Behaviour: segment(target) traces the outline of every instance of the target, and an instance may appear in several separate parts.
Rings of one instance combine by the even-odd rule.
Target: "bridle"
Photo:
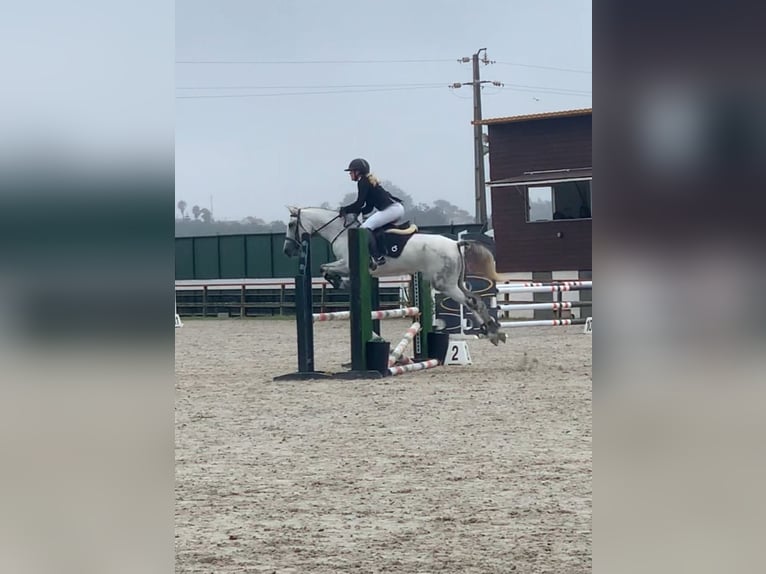
[[[341,217],[340,213],[312,232],[305,228],[301,220],[301,209],[298,209],[298,213],[294,216],[296,219],[296,237],[300,237],[302,235],[301,230],[311,236],[320,232],[326,227],[333,223],[333,222]],[[344,220],[343,228],[335,236],[330,242],[330,246],[332,247],[337,239],[349,228],[355,223],[359,225],[357,220],[353,219],[347,226]],[[294,237],[289,236],[285,239],[299,248],[301,247],[301,242]]]

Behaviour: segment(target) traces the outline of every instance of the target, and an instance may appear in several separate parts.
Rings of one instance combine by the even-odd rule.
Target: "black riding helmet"
[[[370,166],[368,162],[364,159],[360,158],[356,158],[351,161],[347,169],[343,171],[359,171],[362,175],[366,175],[370,173]]]

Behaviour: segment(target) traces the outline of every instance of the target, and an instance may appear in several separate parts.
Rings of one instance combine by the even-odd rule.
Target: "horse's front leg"
[[[323,264],[320,267],[324,277],[334,288],[339,289],[348,288],[348,279],[342,276],[348,276],[349,272],[345,259],[341,259],[339,260]]]
[[[340,275],[349,275],[349,270],[348,265],[345,259],[340,259],[335,261],[323,264],[320,266],[320,270],[324,273],[330,273]]]
[[[348,278],[339,275],[334,273],[324,273],[323,277],[336,289],[346,289],[350,288],[350,282]]]

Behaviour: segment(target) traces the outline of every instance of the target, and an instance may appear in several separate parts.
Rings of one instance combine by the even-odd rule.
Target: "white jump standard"
[[[496,297],[503,294],[507,295],[519,293],[560,293],[569,291],[592,290],[592,281],[588,280],[566,281],[550,284],[539,283],[507,284],[496,285]],[[510,303],[506,301],[501,304],[496,305],[496,309],[501,312],[510,312],[526,310],[549,310],[558,311],[577,308],[592,308],[592,301],[582,301],[572,302],[568,301],[548,302],[528,302]],[[584,325],[590,318],[582,317],[578,318],[535,320],[501,321],[500,325],[504,328],[555,326]]]
[[[369,258],[365,230],[351,229],[349,233],[350,261],[350,310],[330,313],[312,313],[312,290],[310,270],[310,237],[305,233],[301,238],[299,274],[296,278],[296,303],[298,351],[298,372],[275,377],[275,380],[298,380],[320,378],[340,378],[344,379],[375,378],[433,367],[442,362],[437,359],[435,364],[428,360],[434,355],[428,355],[428,339],[431,335],[433,315],[432,297],[429,284],[418,276],[413,276],[412,287],[415,305],[398,309],[376,310],[372,308],[373,288],[367,265]],[[314,369],[313,323],[334,320],[350,320],[351,372],[319,372]],[[417,316],[417,321],[408,329],[404,339],[391,353],[386,341],[379,340],[373,334],[373,320]],[[403,355],[404,349],[414,339],[415,354],[414,363]],[[389,371],[390,366],[395,369],[396,373]],[[400,366],[408,368],[401,371]]]

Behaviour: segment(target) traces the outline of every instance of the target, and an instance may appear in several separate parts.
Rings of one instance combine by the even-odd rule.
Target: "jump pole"
[[[304,233],[301,237],[301,246],[299,260],[298,274],[295,278],[296,322],[297,334],[298,368],[297,372],[275,377],[274,380],[301,380],[323,378],[329,378],[329,373],[315,371],[313,336],[313,307],[310,244],[310,235]]]
[[[365,233],[357,229],[349,229],[349,254],[350,276],[350,308],[351,312],[350,323],[352,370],[357,371],[367,371],[365,343],[371,339],[373,330],[372,323],[371,288],[372,284],[370,274],[364,266],[369,265],[369,253]]]
[[[499,323],[502,328],[529,327],[554,326],[586,325],[587,318],[576,318],[574,319],[557,319],[535,320],[504,321]]]
[[[396,309],[376,310],[371,311],[371,319],[373,323],[373,333],[379,333],[374,327],[374,323],[382,319],[406,317],[416,317],[421,313],[417,307],[405,307]],[[336,311],[338,312],[316,313],[312,315],[314,322],[320,322],[340,320],[349,320],[351,317],[351,311]]]
[[[370,279],[371,283],[370,288],[370,296],[371,308],[374,310],[380,309],[380,301],[379,282],[378,278],[372,277]],[[372,328],[374,333],[380,333],[381,331],[380,319],[373,318],[372,324]]]
[[[373,338],[372,278],[369,273],[369,256],[367,230],[360,228],[349,229],[348,242],[349,252],[350,308],[350,331],[351,371],[338,373],[334,376],[341,379],[380,378],[385,375],[378,371],[367,369],[366,343]]]
[[[415,354],[415,360],[423,361],[428,359],[428,353],[427,334],[433,330],[433,303],[431,292],[430,283],[422,277],[422,273],[417,273],[412,276],[413,305],[420,310],[420,321],[421,329],[415,336],[413,345]]]
[[[361,228],[349,229],[350,326],[351,371],[334,375],[339,378],[379,378],[386,375],[376,370],[369,370],[366,352],[366,343],[373,338],[373,321],[376,317],[372,305],[372,278],[369,273],[368,230]],[[431,332],[433,327],[433,304],[429,282],[423,279],[420,273],[413,275],[413,307],[419,308],[421,328],[414,339],[415,354],[416,360],[428,362],[427,333]]]
[[[416,320],[407,330],[403,338],[390,353],[389,362],[389,367],[393,367],[402,356],[406,348],[421,329],[421,324]]]
[[[408,364],[407,365],[393,366],[389,367],[389,373],[393,376],[409,372],[418,371],[439,366],[441,362],[437,359],[430,359],[425,361]]]

